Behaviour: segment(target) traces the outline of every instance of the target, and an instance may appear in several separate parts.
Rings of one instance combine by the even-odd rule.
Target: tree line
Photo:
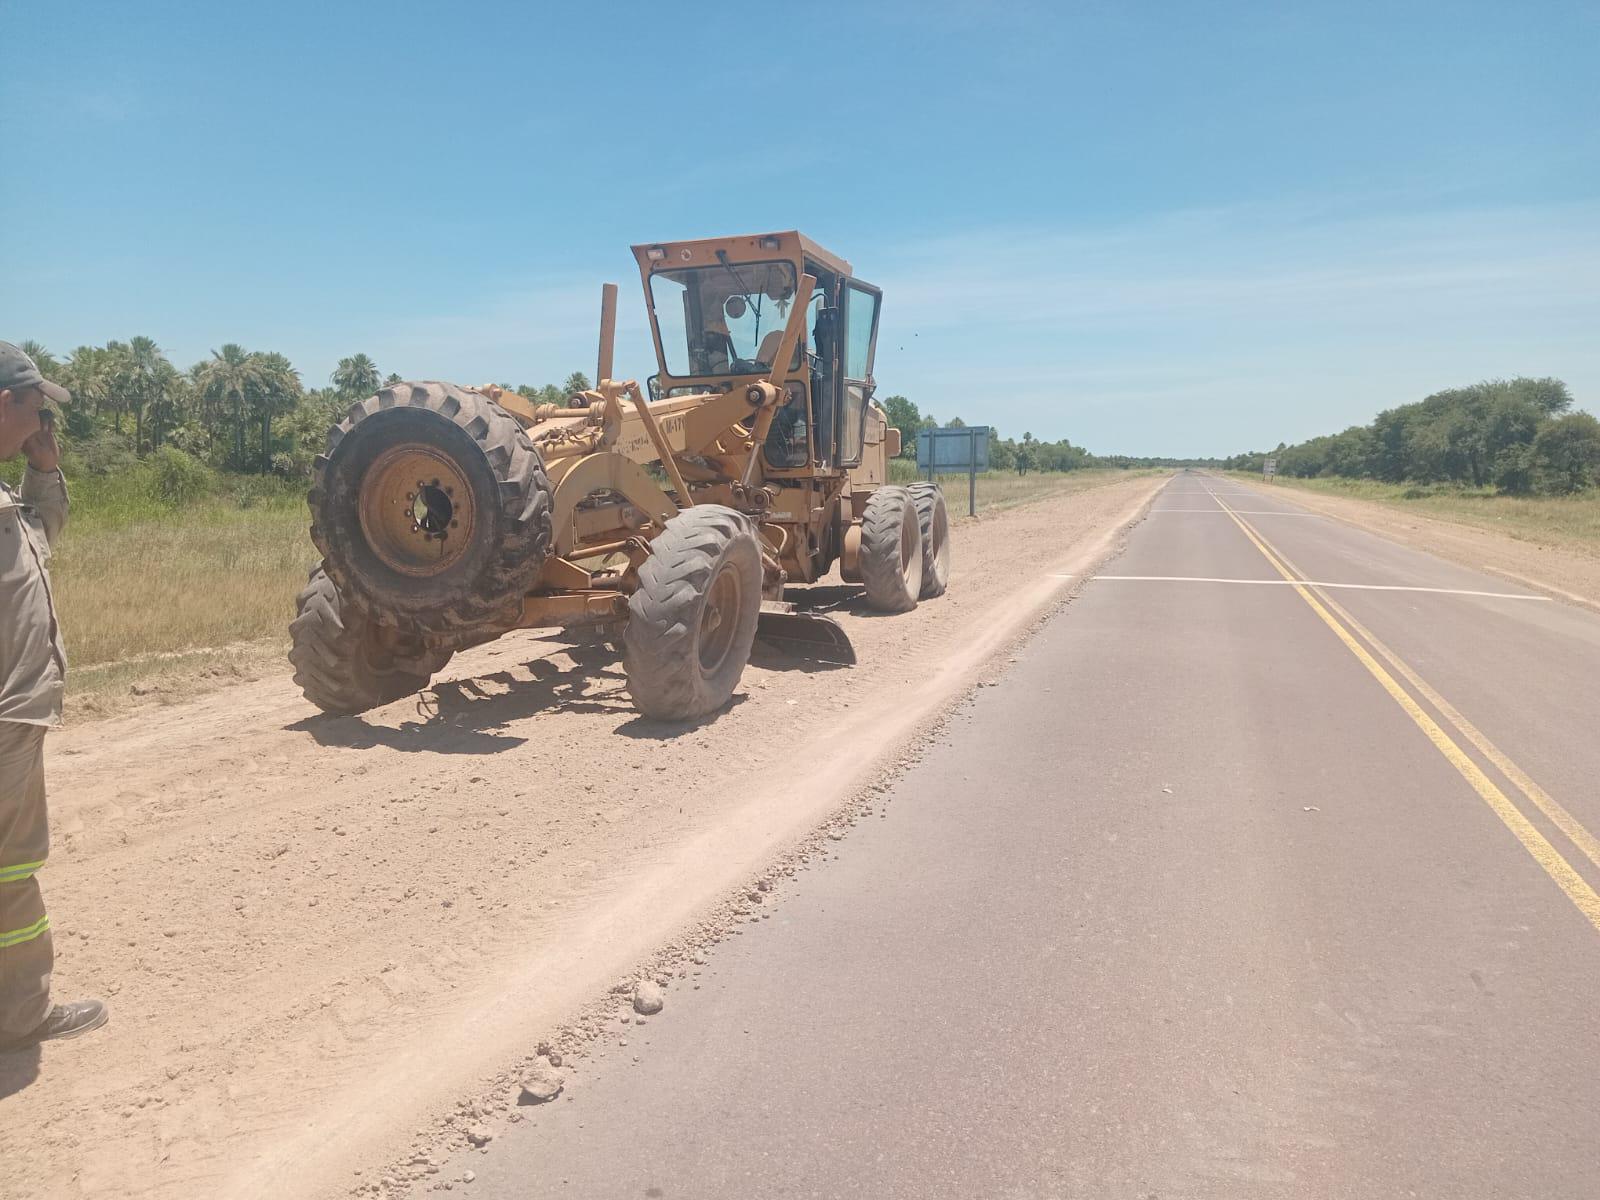
[[[1049,442],[1036,440],[1031,432],[1025,432],[1021,440],[1001,437],[996,429],[990,427],[989,462],[992,469],[1001,470],[1056,472],[1070,471],[1088,467],[1117,468],[1203,466],[1219,466],[1221,460],[1117,455],[1097,455],[1065,439]],[[942,424],[931,414],[922,414],[917,405],[902,395],[892,395],[882,401],[891,425],[901,432],[901,457],[912,460],[917,458],[916,435],[921,430],[937,428],[965,428],[967,423],[957,416]]]
[[[83,345],[60,357],[33,340],[21,344],[47,378],[72,390],[75,402],[66,411],[63,438],[77,468],[104,475],[156,454],[169,463],[188,457],[217,470],[297,479],[308,477],[314,458],[324,450],[328,428],[341,419],[348,407],[402,377],[384,373],[371,357],[361,352],[341,359],[324,386],[309,386],[286,356],[229,343],[185,369],[178,368],[152,338],[140,336],[99,346]],[[1094,454],[1066,439],[1042,442],[1026,431],[1021,439],[1003,438],[991,428],[990,464],[1000,470],[1059,472],[1091,467],[1219,465],[1218,461]],[[916,459],[916,431],[941,424],[902,395],[883,400],[891,423],[902,432],[902,457]],[[558,385],[499,384],[536,402],[557,404],[592,385],[582,372],[574,372]],[[947,423],[949,427],[966,427],[958,416]]]
[[[60,358],[35,341],[21,343],[46,378],[70,389],[75,400],[66,412],[62,439],[82,467],[105,474],[137,458],[177,451],[215,468],[238,473],[306,478],[316,455],[322,452],[329,429],[351,405],[401,377],[383,373],[371,358],[361,352],[341,359],[325,386],[307,386],[295,366],[281,353],[248,350],[231,342],[185,370],[177,367],[151,338],[140,336],[99,346],[85,345]],[[513,389],[539,402],[559,403],[591,384],[577,371],[560,384],[522,385]]]
[[[1331,476],[1424,484],[1449,483],[1481,488],[1492,487],[1506,494],[1572,494],[1600,486],[1600,419],[1572,409],[1573,399],[1566,384],[1557,378],[1493,380],[1437,392],[1419,401],[1383,411],[1371,423],[1268,451],[1254,451],[1224,459],[1225,468],[1260,472],[1269,456],[1277,460],[1277,473],[1297,477]]]

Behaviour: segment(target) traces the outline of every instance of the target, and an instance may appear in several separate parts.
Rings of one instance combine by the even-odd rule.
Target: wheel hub
[[[450,457],[427,445],[407,444],[389,449],[372,464],[362,481],[359,508],[360,525],[370,547],[385,565],[400,573],[422,579],[448,570],[471,545],[476,516],[472,490],[464,474]]]
[[[731,651],[738,623],[737,618],[742,598],[742,583],[738,572],[725,563],[713,580],[707,594],[700,621],[699,654],[701,669],[708,674],[716,673]]]

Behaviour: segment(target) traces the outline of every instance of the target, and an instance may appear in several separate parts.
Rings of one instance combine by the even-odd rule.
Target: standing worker
[[[46,564],[66,521],[68,502],[54,431],[54,412],[45,405],[70,401],[67,390],[45,381],[34,362],[15,345],[0,341],[0,462],[24,453],[28,464],[19,494],[0,480],[0,1054],[20,1050],[46,1040],[73,1037],[104,1025],[108,1014],[103,1002],[92,999],[51,1006],[49,995],[54,946],[35,874],[48,854],[48,826],[42,748],[46,731],[61,724],[65,660]]]

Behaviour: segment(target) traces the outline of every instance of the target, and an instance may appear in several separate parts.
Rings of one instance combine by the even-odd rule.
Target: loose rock
[[[664,996],[661,987],[652,980],[640,981],[634,990],[633,1008],[636,1013],[644,1015],[653,1015],[660,1012],[664,1006]]]
[[[518,1105],[526,1105],[546,1103],[554,1099],[560,1094],[564,1082],[562,1076],[550,1067],[535,1063],[521,1078],[518,1099]]]

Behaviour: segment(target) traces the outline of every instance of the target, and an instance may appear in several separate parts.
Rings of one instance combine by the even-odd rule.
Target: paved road
[[[671,990],[668,1010],[554,1104],[461,1163],[477,1172],[467,1194],[496,1197],[905,1197],[909,1198],[1596,1197],[1600,1189],[1600,843],[1600,616],[1527,596],[1527,589],[1409,551],[1229,480],[1178,475],[1120,556],[973,704],[898,788],[884,818],[865,823],[760,926],[717,949],[700,991]],[[1301,590],[1285,574],[1334,585]]]

